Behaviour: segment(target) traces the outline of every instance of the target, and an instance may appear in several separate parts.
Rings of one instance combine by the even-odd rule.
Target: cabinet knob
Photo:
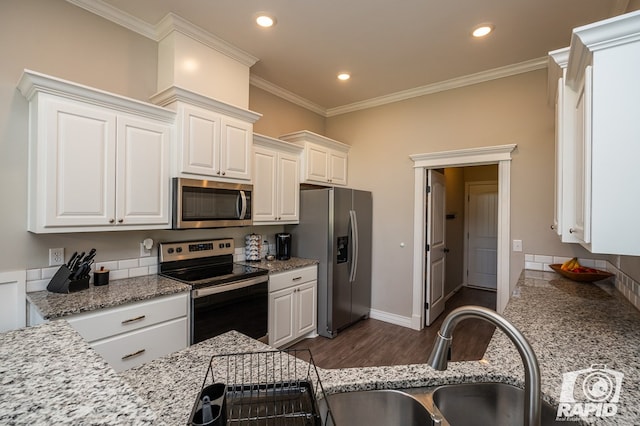
[[[118,223],[123,223],[124,221],[122,218],[118,220]]]
[[[219,175],[222,173],[219,171],[215,172]]]
[[[569,234],[570,232],[571,234],[575,232],[577,232],[572,228],[570,228],[569,230]]]
[[[109,223],[113,223],[111,224],[115,223],[115,219],[111,218],[109,221]]]
[[[225,174],[226,176],[226,172],[222,172],[223,177]]]

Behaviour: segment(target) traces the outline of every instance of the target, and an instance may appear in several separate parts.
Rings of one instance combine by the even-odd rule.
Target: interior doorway
[[[515,144],[506,145],[411,155],[410,157],[414,162],[414,254],[412,318],[411,323],[412,328],[419,330],[423,328],[426,314],[425,305],[427,289],[425,289],[426,265],[424,252],[426,241],[426,216],[425,212],[426,192],[426,175],[425,170],[452,167],[463,167],[477,165],[498,164],[498,213],[497,226],[498,230],[496,254],[497,258],[496,283],[496,309],[498,313],[502,313],[509,299],[509,277],[510,255],[509,247],[510,211],[510,176],[511,154],[516,147]]]
[[[497,226],[498,186],[497,181],[482,181],[478,182],[465,182],[465,196],[466,202],[465,207],[464,272],[464,285],[487,290],[495,291],[497,287]]]

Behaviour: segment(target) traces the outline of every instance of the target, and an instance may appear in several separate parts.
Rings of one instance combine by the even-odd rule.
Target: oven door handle
[[[261,276],[237,281],[227,284],[220,285],[198,289],[192,291],[192,299],[200,298],[211,295],[235,290],[263,283],[268,282],[268,275]]]

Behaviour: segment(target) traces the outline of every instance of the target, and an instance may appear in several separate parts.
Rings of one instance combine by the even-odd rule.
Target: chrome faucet
[[[503,331],[516,347],[521,357],[525,370],[525,403],[524,426],[541,426],[541,383],[539,366],[536,356],[529,343],[519,330],[504,318],[492,310],[483,307],[470,305],[457,308],[446,316],[439,331],[432,351],[427,362],[435,370],[446,370],[448,362],[448,357],[452,339],[452,332],[460,321],[471,318],[478,318],[493,324],[498,328]]]

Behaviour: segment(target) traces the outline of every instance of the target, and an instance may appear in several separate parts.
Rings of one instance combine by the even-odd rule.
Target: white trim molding
[[[509,241],[510,235],[510,169],[512,153],[517,147],[516,143],[506,145],[476,148],[411,155],[414,165],[415,184],[414,189],[414,231],[412,311],[411,328],[418,330],[422,329],[424,325],[424,293],[425,271],[424,258],[425,236],[425,217],[426,193],[424,189],[426,184],[425,169],[449,167],[462,167],[489,164],[498,164],[498,193],[499,199],[498,203],[497,292],[497,312],[502,313],[509,299],[510,289],[509,277],[510,261]]]
[[[371,309],[369,317],[372,319],[379,320],[388,323],[408,328],[412,328],[412,318],[399,315],[387,312],[374,309]]]

